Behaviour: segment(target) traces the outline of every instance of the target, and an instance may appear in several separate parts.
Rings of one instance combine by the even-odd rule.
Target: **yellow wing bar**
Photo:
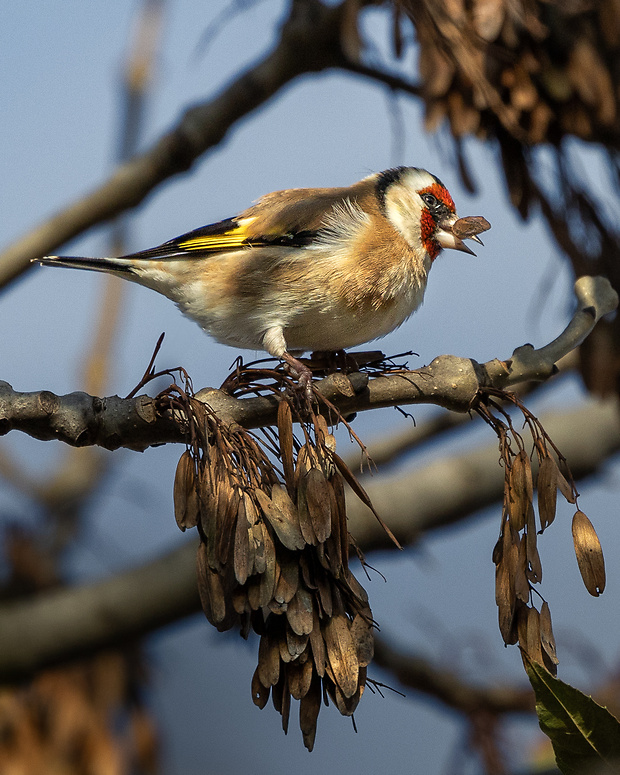
[[[216,251],[220,251],[229,248],[239,247],[246,243],[249,235],[248,228],[255,218],[245,218],[236,222],[235,228],[224,231],[211,234],[197,236],[184,240],[178,242],[178,247],[184,250],[191,251],[209,250]]]

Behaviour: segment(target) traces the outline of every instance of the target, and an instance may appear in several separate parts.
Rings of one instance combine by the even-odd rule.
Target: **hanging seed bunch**
[[[366,669],[373,656],[373,620],[366,593],[348,567],[349,542],[344,491],[345,480],[369,504],[366,494],[335,451],[335,441],[323,416],[312,410],[302,422],[291,398],[280,397],[277,432],[266,430],[268,442],[260,441],[240,426],[217,417],[206,404],[186,395],[184,410],[190,419],[192,439],[178,464],[174,487],[176,520],[182,530],[197,526],[200,539],[197,561],[200,598],[208,620],[220,631],[238,627],[245,638],[251,629],[260,636],[257,667],[252,680],[252,700],[261,709],[271,699],[287,732],[291,699],[299,700],[299,720],[305,746],[312,751],[321,701],[331,700],[343,715],[353,715],[366,685]],[[296,439],[293,432],[293,414],[301,424],[302,440]],[[279,462],[279,472],[268,455],[267,447]]]
[[[503,391],[487,390],[476,410],[494,429],[499,439],[500,458],[505,474],[501,529],[493,554],[493,560],[496,566],[496,602],[498,610],[500,632],[506,644],[518,644],[529,656],[555,674],[558,661],[548,604],[534,587],[542,581],[542,567],[536,540],[555,519],[558,490],[568,503],[577,506],[572,525],[574,546],[578,564],[586,589],[594,596],[601,594],[605,586],[605,567],[600,543],[590,520],[578,507],[578,494],[566,461],[551,440],[538,419],[513,394]],[[495,398],[512,403],[523,413],[524,425],[531,437],[532,453],[528,453],[523,437],[515,428],[509,415]],[[541,601],[540,611],[533,605],[534,592]],[[538,520],[534,508],[534,490],[537,494]],[[537,463],[537,473],[532,470],[532,459]]]
[[[461,0],[400,0],[400,5],[413,21],[419,48],[419,64],[428,129],[434,130],[445,117],[455,138],[468,134],[498,138],[501,146],[506,133],[522,142],[533,144],[549,141],[557,144],[566,133],[602,143],[618,132],[620,111],[618,94],[614,87],[617,75],[617,53],[620,46],[620,8],[615,0],[601,0],[597,3],[542,2],[538,0],[518,0],[511,2],[472,0],[466,3]]]

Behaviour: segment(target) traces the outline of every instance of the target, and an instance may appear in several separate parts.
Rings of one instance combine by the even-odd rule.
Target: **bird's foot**
[[[312,383],[312,372],[310,368],[300,360],[286,352],[282,355],[282,359],[287,366],[291,374],[297,383],[297,388],[294,392],[298,393],[301,397],[305,408],[311,410],[314,399]]]

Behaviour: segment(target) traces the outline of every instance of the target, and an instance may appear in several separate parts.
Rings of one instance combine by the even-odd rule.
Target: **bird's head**
[[[377,177],[377,197],[381,208],[385,216],[396,230],[401,233],[412,248],[417,251],[424,251],[432,261],[437,257],[442,248],[451,248],[475,255],[462,239],[463,231],[455,230],[455,225],[459,220],[453,200],[448,190],[438,178],[423,169],[411,167],[399,167],[380,173]],[[474,233],[467,233],[466,237],[482,244],[474,230]],[[478,230],[483,231],[490,226],[484,219],[478,219],[487,225]]]

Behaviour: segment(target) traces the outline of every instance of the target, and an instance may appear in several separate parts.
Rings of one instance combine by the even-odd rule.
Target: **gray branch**
[[[21,600],[3,605],[0,611],[0,683],[15,682],[31,677],[39,670],[100,649],[121,644],[185,617],[200,610],[195,568],[195,545],[186,545],[154,561],[106,580],[75,587],[44,592],[27,601]]]
[[[535,709],[535,699],[530,686],[517,687],[506,684],[486,687],[465,682],[457,672],[438,666],[421,656],[397,650],[383,638],[375,638],[375,650],[373,662],[394,674],[402,684],[441,701],[449,707],[466,714],[484,711],[491,714],[520,713],[532,714]]]
[[[345,415],[382,407],[430,403],[458,412],[468,412],[484,387],[501,387],[528,380],[542,380],[554,373],[556,362],[580,344],[601,317],[616,308],[618,297],[604,277],[582,277],[574,284],[579,305],[566,330],[551,343],[537,350],[529,344],[519,348],[505,361],[495,359],[482,365],[470,359],[446,355],[435,358],[429,365],[416,370],[389,373],[374,378],[357,372],[348,376],[336,373],[316,383],[316,389]],[[185,441],[186,425],[183,417],[162,409],[155,399],[145,395],[127,399],[117,397],[99,398],[79,392],[58,396],[48,391],[19,393],[6,382],[0,382],[0,435],[19,430],[41,440],[59,439],[73,446],[97,445],[110,449],[125,447],[136,450],[143,450],[154,444]],[[278,403],[276,396],[237,399],[219,390],[206,387],[195,396],[208,404],[214,412],[250,429],[275,423]]]

